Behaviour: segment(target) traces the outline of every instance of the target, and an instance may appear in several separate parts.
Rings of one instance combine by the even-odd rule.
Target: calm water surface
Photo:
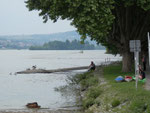
[[[22,74],[14,75],[15,72],[24,70],[28,68],[31,68],[34,64],[35,66],[36,64],[37,68],[49,69],[54,69],[72,67],[84,66],[88,66],[90,63],[90,61],[94,61],[97,65],[105,61],[105,58],[111,58],[111,61],[119,60],[122,59],[118,56],[115,57],[111,55],[105,54],[105,50],[85,51],[82,53],[79,51],[39,51],[19,50],[0,50],[0,109],[25,109],[25,105],[30,102],[34,102],[35,101],[39,103],[42,107],[43,108],[55,109],[60,108],[67,106],[74,105],[75,103],[75,98],[74,96],[70,97],[65,96],[60,93],[61,92],[57,92],[53,89],[56,87],[62,86],[67,84],[66,80],[68,75],[72,75],[78,73],[79,71],[68,72],[64,73],[42,74]]]

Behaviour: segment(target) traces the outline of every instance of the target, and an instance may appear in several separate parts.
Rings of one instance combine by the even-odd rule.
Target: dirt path
[[[102,66],[98,66],[94,72],[94,74],[98,76],[100,81],[100,84],[106,84],[107,83],[103,76],[103,67]]]

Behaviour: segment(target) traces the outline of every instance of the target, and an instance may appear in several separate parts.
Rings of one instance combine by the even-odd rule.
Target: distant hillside
[[[11,48],[16,49],[14,48],[19,49],[27,49],[31,46],[35,46],[35,45],[39,46],[44,44],[45,43],[52,41],[61,41],[65,42],[67,40],[72,41],[76,39],[76,40],[80,40],[80,35],[75,31],[67,31],[69,32],[65,32],[50,34],[42,34],[26,35],[18,35],[4,36],[0,36],[0,48],[6,48],[10,49]],[[92,41],[89,40],[91,39],[86,39],[88,40],[90,44],[96,44],[96,42]]]
[[[70,31],[68,32],[57,33],[51,34],[42,34],[26,35],[20,35],[4,36],[0,36],[0,40],[3,39],[11,40],[13,41],[17,40],[19,41],[30,42],[34,44],[40,44],[40,45],[50,41],[56,41],[54,40],[61,41],[66,41],[67,39],[71,41],[75,39],[79,40],[80,39],[80,35],[76,32],[74,31]]]

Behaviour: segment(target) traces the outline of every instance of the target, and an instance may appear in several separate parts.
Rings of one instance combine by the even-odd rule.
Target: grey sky
[[[46,34],[60,32],[62,32],[74,30],[76,29],[74,27],[70,25],[70,21],[64,20],[65,21],[59,20],[58,22],[54,23],[50,20],[46,23],[43,23],[42,17],[39,17],[37,11],[33,11],[29,12],[25,5],[24,1],[27,1],[25,0],[0,0],[0,35],[20,35],[27,34]]]

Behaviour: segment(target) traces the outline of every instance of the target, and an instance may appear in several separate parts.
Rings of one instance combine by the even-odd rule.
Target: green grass
[[[124,110],[122,110],[118,111],[118,113],[150,113],[149,108],[150,110],[150,91],[145,90],[143,86],[144,86],[144,83],[140,82],[138,82],[138,87],[136,91],[135,85],[135,81],[129,82],[123,82],[119,83],[115,82],[115,78],[118,76],[123,76],[127,75],[132,76],[135,74],[133,72],[129,73],[125,73],[121,72],[121,65],[115,66],[111,65],[105,68],[104,69],[104,76],[107,81],[108,79],[108,83],[111,85],[111,91],[114,95],[113,94],[114,98],[119,98],[121,100],[119,104],[124,103],[125,99],[126,100],[126,104],[123,106]],[[126,112],[125,110],[126,108],[127,110]]]
[[[135,85],[135,81],[129,82],[116,82],[115,79],[118,76],[134,76],[134,72],[126,73],[121,72],[121,64],[117,64],[119,65],[110,65],[108,66],[103,68],[103,76],[107,82],[108,83],[100,85],[98,79],[99,77],[95,75],[96,71],[94,72],[89,72],[84,74],[78,75],[76,80],[80,83],[81,87],[86,87],[86,89],[85,96],[84,96],[82,104],[84,109],[85,109],[85,113],[88,113],[90,110],[90,113],[98,112],[112,113],[150,113],[150,91],[145,90],[143,86],[144,86],[144,83],[142,82],[138,82],[138,87],[136,90]],[[98,73],[99,73],[98,69],[97,72]]]

